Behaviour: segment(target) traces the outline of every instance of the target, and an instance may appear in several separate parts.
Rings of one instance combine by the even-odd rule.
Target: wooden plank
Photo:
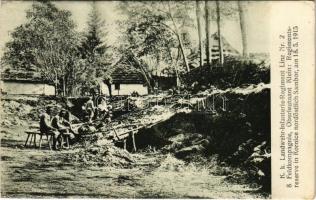
[[[125,135],[127,133],[134,132],[132,131],[137,131],[140,129],[138,128],[134,129],[127,130],[123,132],[117,132],[118,134],[118,136]]]
[[[127,127],[131,127],[136,126],[136,127],[142,124],[140,123],[136,123],[132,124],[122,124],[115,126],[112,127],[116,129],[122,128],[125,127],[123,128]]]
[[[124,139],[123,143],[124,141],[124,150],[126,150],[126,139]]]
[[[124,135],[120,135],[118,139],[117,137],[117,140],[121,140],[126,138],[129,137],[130,133],[130,132],[126,133]],[[115,139],[115,141],[116,141],[116,140]]]

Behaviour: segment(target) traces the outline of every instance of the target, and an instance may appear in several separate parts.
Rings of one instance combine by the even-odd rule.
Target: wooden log
[[[66,139],[67,148],[70,148],[69,139],[70,136],[68,135],[67,134]]]
[[[137,150],[136,145],[135,136],[134,132],[131,133],[132,137],[133,147],[134,152],[138,151]]]

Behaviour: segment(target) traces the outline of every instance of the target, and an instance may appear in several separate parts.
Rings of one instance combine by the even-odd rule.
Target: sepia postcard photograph
[[[1,198],[165,198],[246,199],[299,198],[312,199],[315,194],[315,123],[315,17],[313,1],[227,1],[220,0],[162,1],[23,1],[5,0],[0,3],[0,30],[1,96],[0,121],[1,141],[0,154]]]

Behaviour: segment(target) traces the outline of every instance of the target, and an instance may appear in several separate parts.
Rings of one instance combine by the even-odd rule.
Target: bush
[[[270,83],[270,66],[266,66],[264,62],[259,63],[255,63],[251,61],[237,60],[229,60],[220,68],[217,64],[210,67],[206,66],[192,70],[192,71],[184,76],[184,83],[186,83],[186,87],[193,92],[197,92],[205,89],[212,85],[218,88],[222,89],[226,89],[232,87],[237,87],[250,84],[266,83]]]

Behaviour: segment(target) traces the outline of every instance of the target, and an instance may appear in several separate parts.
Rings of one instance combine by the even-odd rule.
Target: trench
[[[123,152],[122,156],[134,158],[135,162],[126,162],[122,157],[108,156],[109,160],[101,160],[104,158],[103,151],[92,156],[89,152],[96,149],[75,148],[67,151],[58,151],[40,150],[32,148],[23,148],[25,139],[23,131],[27,126],[26,124],[17,127],[22,130],[16,130],[9,126],[2,141],[1,155],[3,159],[4,170],[2,176],[7,179],[2,184],[3,191],[2,195],[8,197],[70,197],[157,198],[220,198],[257,198],[257,189],[248,187],[242,180],[250,180],[263,187],[263,191],[269,191],[270,184],[270,161],[267,159],[251,167],[254,163],[248,162],[250,156],[259,145],[262,149],[269,152],[270,144],[270,91],[266,90],[257,94],[243,95],[227,95],[229,100],[226,111],[219,111],[216,115],[205,112],[178,113],[169,119],[149,128],[143,128],[136,134],[137,152],[132,154],[114,147],[115,153]],[[240,168],[246,173],[244,178],[237,176],[234,167]],[[89,156],[87,162],[75,161],[78,155]],[[260,177],[256,176],[259,169],[266,175]],[[132,151],[131,141],[128,141],[128,150]],[[216,166],[216,170],[210,169],[210,165]],[[227,182],[235,180],[235,184]]]
[[[149,128],[144,128],[139,130],[138,134],[134,135],[138,151],[154,150],[165,154],[169,153],[182,160],[188,163],[195,162],[199,158],[206,160],[216,157],[217,166],[222,164],[243,170],[246,173],[242,179],[250,183],[255,183],[261,185],[263,191],[271,191],[271,158],[265,158],[259,163],[253,162],[252,154],[256,153],[261,155],[265,152],[271,153],[270,124],[270,90],[263,90],[262,92],[247,95],[233,94],[228,95],[229,102],[227,110],[213,114],[205,112],[178,113],[169,119]],[[127,139],[127,149],[132,152],[132,138]],[[261,172],[265,173],[262,177],[257,174]],[[234,181],[239,181],[238,178]]]

